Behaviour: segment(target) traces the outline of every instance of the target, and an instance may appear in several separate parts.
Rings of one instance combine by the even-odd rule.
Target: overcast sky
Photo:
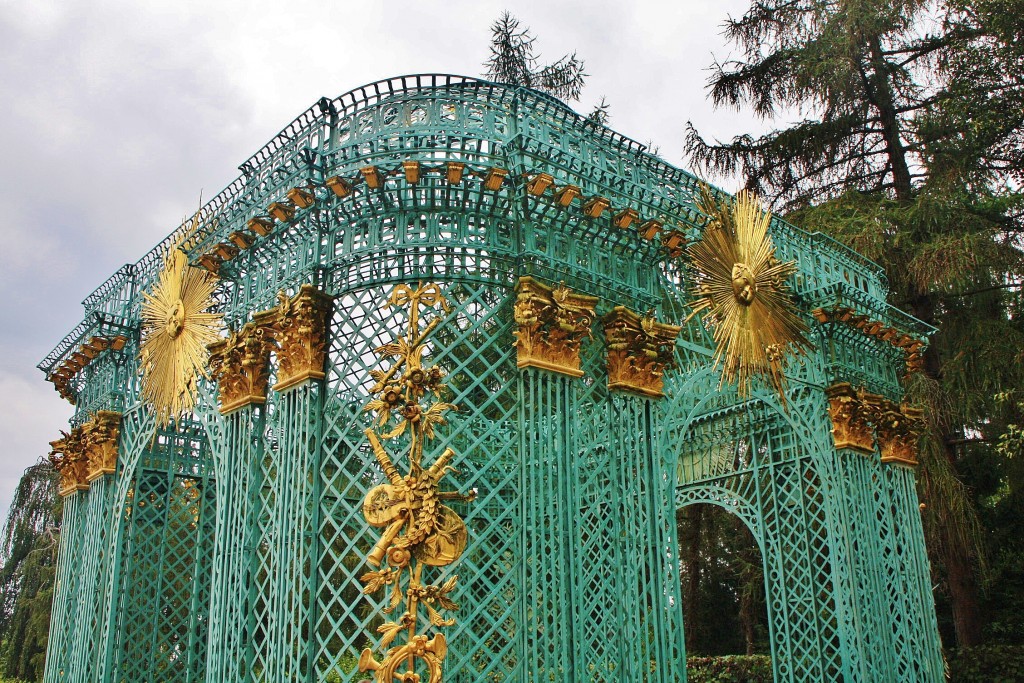
[[[685,167],[682,148],[685,121],[692,120],[707,136],[724,138],[761,127],[748,112],[714,111],[706,96],[707,66],[731,53],[720,32],[724,18],[744,12],[749,0],[639,2],[575,1],[332,2],[328,0],[275,2],[220,0],[162,2],[74,0],[0,0],[0,212],[0,398],[0,428],[6,452],[0,460],[0,512],[4,517],[20,473],[48,451],[48,441],[57,438],[73,410],[34,367],[81,318],[81,300],[124,263],[135,261],[197,208],[200,195],[210,198],[236,178],[237,166],[321,96],[335,96],[366,83],[396,75],[435,72],[479,76],[488,54],[489,26],[506,7],[534,32],[541,56],[552,60],[572,50],[585,60],[590,79],[577,110],[587,113],[603,95],[611,105],[610,127],[641,142],[653,141],[668,162]]]

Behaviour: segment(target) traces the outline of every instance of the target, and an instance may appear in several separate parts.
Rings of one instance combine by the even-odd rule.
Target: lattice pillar
[[[268,453],[275,475],[268,483],[272,493],[272,504],[264,509],[273,532],[266,565],[267,583],[268,622],[264,634],[267,657],[263,671],[267,680],[288,681],[312,680],[314,675],[316,606],[315,597],[319,563],[317,537],[320,487],[319,463],[327,323],[331,309],[331,298],[304,284],[294,298],[281,297],[280,307],[255,315],[254,323],[265,328],[277,345],[278,375],[274,389],[277,393],[271,430],[279,443]]]
[[[67,593],[60,598],[61,605],[52,622],[57,625],[59,653],[53,667],[61,672],[55,680],[94,681],[103,655],[106,631],[107,578],[111,570],[112,546],[112,503],[114,488],[107,475],[116,468],[119,414],[101,410],[94,418],[53,443],[52,461],[60,474],[62,495],[75,503],[66,508],[73,511],[72,518],[65,520],[66,529],[74,533],[76,545],[74,573],[60,578],[74,584],[73,593]]]
[[[86,478],[90,485],[90,553],[82,568],[83,574],[88,577],[81,587],[82,592],[95,596],[87,623],[89,627],[87,654],[83,653],[81,669],[84,673],[80,681],[102,680],[106,663],[107,643],[113,627],[108,618],[114,597],[109,589],[111,579],[116,569],[116,553],[120,517],[116,508],[118,486],[114,476],[117,470],[119,451],[121,414],[113,411],[98,411],[94,418],[83,426],[83,439],[87,465]]]
[[[55,578],[54,595],[51,611],[51,626],[48,641],[44,683],[62,683],[70,680],[70,660],[72,651],[74,627],[73,617],[77,592],[77,582],[81,575],[79,571],[79,552],[85,549],[80,535],[81,527],[79,511],[80,496],[72,495],[65,498],[63,506],[59,555]]]
[[[890,404],[882,406],[875,422],[882,463],[882,485],[884,489],[885,512],[891,531],[887,552],[889,610],[892,616],[893,652],[899,681],[937,683],[944,680],[944,668],[931,583],[931,570],[925,546],[914,472],[917,462],[917,444],[921,415],[919,411]]]
[[[211,588],[210,635],[206,679],[210,683],[253,680],[257,644],[264,642],[265,615],[259,612],[258,605],[265,605],[254,588],[259,582],[260,537],[259,500],[264,485],[266,412],[264,406],[268,384],[271,343],[265,329],[252,324],[211,347],[211,366],[217,382],[221,417],[208,420],[208,429],[217,428],[212,450],[217,472],[217,500],[221,502],[217,510],[214,561],[214,582]]]
[[[665,500],[674,500],[674,470],[666,467],[663,453],[657,452],[655,435],[660,425],[665,371],[673,365],[674,341],[680,330],[617,306],[603,320],[607,352],[608,395],[599,438],[587,446],[597,453],[606,449],[612,464],[610,477],[602,477],[591,491],[592,499],[579,504],[579,527],[586,530],[588,543],[582,543],[577,554],[585,560],[583,570],[594,573],[594,583],[580,583],[581,602],[577,622],[584,636],[593,626],[614,625],[613,636],[590,639],[589,647],[580,660],[587,665],[583,671],[604,681],[657,681],[671,683],[685,678],[685,650],[682,638],[678,569],[669,558],[676,549],[674,505],[666,509]],[[592,480],[602,470],[577,457],[580,481]],[[588,521],[583,517],[595,508],[606,507],[605,514]],[[581,423],[587,406],[579,405]]]
[[[518,284],[514,315],[517,325],[517,365],[524,369],[518,380],[520,412],[523,505],[521,517],[524,537],[524,611],[526,681],[576,681],[584,674],[580,654],[577,602],[581,600],[575,580],[585,559],[576,552],[579,500],[577,460],[581,449],[594,446],[579,441],[579,411],[588,403],[580,401],[578,378],[582,376],[580,349],[583,340],[591,335],[596,300],[561,287],[553,289],[525,276]]]
[[[249,405],[219,419],[219,435],[212,445],[217,477],[216,484],[218,505],[210,609],[210,635],[206,680],[210,683],[249,680],[255,642],[254,608],[251,587],[255,581],[254,562],[257,526],[254,517],[255,499],[261,488],[260,467],[264,452],[262,436],[265,430],[265,410],[260,405]]]
[[[907,561],[916,566],[913,547],[924,551],[918,510],[908,511],[908,504],[916,505],[916,492],[903,499],[894,496],[892,488],[907,486],[904,476],[893,476],[892,464],[913,465],[917,437],[905,428],[908,416],[891,403],[842,383],[828,389],[836,459],[829,464],[830,479],[829,494],[833,501],[832,532],[836,557],[835,599],[848,609],[843,631],[847,675],[850,680],[889,680],[900,681],[941,680],[941,663],[938,668],[940,678],[931,678],[936,651],[928,644],[938,629],[929,627],[935,620],[926,557],[923,572],[910,577],[903,565]],[[921,590],[928,592],[927,599],[920,598]],[[913,493],[912,472],[909,485]]]

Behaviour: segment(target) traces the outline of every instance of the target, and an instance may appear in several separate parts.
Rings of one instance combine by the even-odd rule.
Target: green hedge
[[[733,656],[709,657],[689,657],[687,661],[687,675],[689,683],[772,683],[773,679],[772,672],[771,657],[763,655],[744,656],[737,655]]]
[[[1024,645],[990,645],[951,651],[948,656],[950,675],[950,683],[1017,683],[1024,680]]]

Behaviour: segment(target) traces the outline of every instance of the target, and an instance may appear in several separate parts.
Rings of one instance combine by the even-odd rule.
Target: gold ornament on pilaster
[[[88,464],[86,481],[90,482],[107,474],[114,474],[116,470],[118,451],[118,444],[121,414],[114,411],[98,411],[93,419],[82,426],[83,442]]]
[[[879,397],[856,390],[847,382],[832,385],[825,390],[829,403],[829,414],[831,419],[834,444],[836,449],[848,449],[867,454],[874,453],[874,436],[870,419],[877,409]]]
[[[88,490],[89,486],[87,478],[88,462],[83,439],[83,431],[81,427],[75,427],[69,432],[61,432],[62,438],[51,442],[50,462],[59,474],[59,495],[65,497],[80,491]]]
[[[518,368],[533,367],[575,377],[583,376],[580,359],[580,350],[583,340],[592,336],[591,328],[594,321],[597,298],[574,292],[563,285],[553,288],[543,284],[529,276],[522,276],[516,287],[517,298],[514,307],[514,319],[519,327],[516,333],[517,363]]]
[[[918,464],[918,444],[924,422],[924,410],[883,400],[879,405],[873,419],[877,436],[878,445],[881,455],[881,462],[898,464],[913,467]]]
[[[603,320],[604,331],[607,344],[608,389],[624,391],[654,398],[663,397],[663,376],[665,371],[675,366],[674,350],[676,338],[680,331],[680,327],[657,322],[651,314],[641,316],[622,306],[617,306]]]
[[[385,650],[383,660],[377,660],[371,648],[364,649],[359,660],[359,671],[372,671],[376,683],[421,682],[416,666],[427,669],[429,683],[441,683],[447,647],[445,636],[439,632],[429,638],[420,631],[421,609],[434,629],[452,625],[455,620],[442,616],[442,611],[456,611],[459,607],[450,597],[459,577],[455,574],[440,584],[425,584],[424,570],[457,562],[466,547],[468,532],[461,517],[441,501],[473,501],[476,491],[467,495],[439,490],[439,482],[450,472],[455,453],[447,447],[429,467],[422,466],[424,444],[436,436],[435,427],[445,424],[445,413],[457,407],[442,401],[444,372],[438,366],[423,366],[424,345],[431,332],[443,321],[450,308],[437,285],[429,284],[414,288],[398,284],[388,299],[387,307],[408,310],[408,332],[374,351],[391,365],[387,370],[371,370],[373,398],[364,409],[374,413],[373,427],[364,430],[387,481],[370,490],[363,502],[363,515],[371,526],[385,530],[366,558],[373,569],[361,577],[366,595],[387,588],[390,596],[384,615],[389,615],[402,605],[401,616],[384,622],[378,629],[382,636],[379,647]],[[396,443],[407,452],[409,471],[403,477],[386,444]],[[434,312],[426,325],[421,325],[421,313]],[[392,644],[404,634],[404,643]]]
[[[736,383],[740,396],[748,395],[752,378],[757,375],[766,375],[784,403],[786,383],[783,364],[789,351],[800,353],[810,344],[805,337],[807,326],[797,313],[785,280],[797,270],[794,262],[781,262],[775,256],[775,249],[768,231],[771,218],[753,193],[742,191],[733,199],[716,196],[707,185],[702,185],[697,206],[708,218],[701,239],[687,248],[695,298],[690,318],[701,313],[704,323],[712,330],[716,348],[714,363],[722,365],[722,383]]]
[[[265,403],[269,377],[269,360],[274,344],[266,329],[253,323],[248,323],[238,331],[231,331],[228,337],[209,346],[211,376],[218,384],[220,412],[225,415],[246,406]]]
[[[277,307],[254,316],[254,323],[268,330],[277,345],[278,377],[273,389],[280,392],[298,385],[308,380],[318,380],[323,378],[327,338],[327,328],[333,299],[309,284],[303,284],[295,296],[289,297],[283,292],[278,295],[279,303]]]
[[[169,246],[164,258],[164,266],[153,289],[143,293],[140,355],[142,378],[141,397],[154,408],[158,425],[166,424],[193,409],[195,405],[198,378],[205,377],[208,358],[207,346],[217,340],[222,324],[221,315],[210,312],[214,304],[213,294],[219,280],[211,273],[188,265],[186,256],[180,249],[189,236],[198,229],[199,215],[197,211],[188,230],[179,241]]]

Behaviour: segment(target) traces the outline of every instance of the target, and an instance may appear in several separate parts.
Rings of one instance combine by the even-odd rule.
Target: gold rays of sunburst
[[[200,376],[206,376],[208,357],[207,345],[218,340],[222,316],[207,311],[213,306],[213,293],[217,285],[217,278],[207,271],[189,266],[185,254],[179,250],[180,242],[168,248],[164,267],[151,293],[143,293],[141,357],[143,399],[153,406],[159,424],[165,424],[192,410],[195,406],[197,381]]]
[[[740,396],[748,395],[752,378],[757,375],[766,375],[785,404],[784,361],[789,350],[799,352],[810,345],[805,336],[808,327],[797,314],[785,280],[797,270],[794,262],[781,262],[775,258],[775,249],[768,232],[771,216],[762,208],[760,200],[752,192],[742,191],[732,200],[718,199],[706,185],[701,188],[698,208],[709,217],[701,239],[689,247],[688,255],[693,276],[695,300],[691,316],[701,314],[704,321],[712,330],[716,345],[715,366],[722,364],[722,382],[736,383]]]

